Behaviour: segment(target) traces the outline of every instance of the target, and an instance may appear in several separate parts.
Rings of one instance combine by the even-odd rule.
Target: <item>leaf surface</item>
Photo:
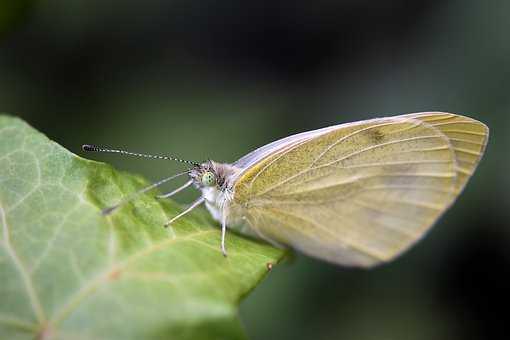
[[[17,118],[0,115],[0,339],[243,339],[244,334],[238,315],[238,302],[267,274],[267,263],[277,263],[284,251],[229,233],[227,237],[228,257],[224,258],[220,251],[220,231],[204,210],[193,212],[166,229],[161,226],[183,209],[173,202],[154,199],[154,191],[144,195],[108,217],[103,217],[99,211],[147,184],[143,178],[116,171],[109,165],[80,158],[47,138]]]

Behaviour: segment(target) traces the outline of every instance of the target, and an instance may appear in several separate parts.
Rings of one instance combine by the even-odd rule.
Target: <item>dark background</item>
[[[195,160],[233,161],[256,147],[293,133],[360,119],[429,110],[441,110],[466,114],[487,123],[492,130],[487,154],[463,195],[426,238],[408,253],[392,263],[369,271],[337,267],[297,255],[295,262],[276,267],[269,276],[242,304],[241,316],[252,339],[493,339],[508,332],[510,250],[510,162],[508,153],[510,120],[510,1],[251,1],[130,1],[74,0],[58,1],[0,0],[0,110],[19,116],[67,148],[81,155],[80,144],[94,143],[156,153],[169,153]],[[91,155],[156,180],[177,171],[180,165]],[[194,198],[190,192],[178,198],[182,203]]]

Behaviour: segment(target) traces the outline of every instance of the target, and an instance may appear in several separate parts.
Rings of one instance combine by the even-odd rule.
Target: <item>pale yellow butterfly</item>
[[[455,114],[438,112],[424,112],[343,124],[291,136],[261,147],[232,164],[209,161],[200,163],[178,160],[192,164],[191,169],[156,183],[140,191],[144,192],[177,176],[187,174],[190,178],[183,186],[161,197],[169,197],[193,184],[203,194],[190,207],[172,219],[168,225],[204,202],[214,218],[222,223],[222,237],[221,248],[225,256],[225,235],[227,226],[260,238],[279,246],[288,246],[311,256],[341,265],[369,267],[393,259],[419,240],[454,202],[475,170],[485,150],[489,133],[487,126],[471,118]],[[123,153],[137,156],[179,160],[173,157],[145,155],[87,145],[83,150]],[[104,211],[109,213],[132,197]]]

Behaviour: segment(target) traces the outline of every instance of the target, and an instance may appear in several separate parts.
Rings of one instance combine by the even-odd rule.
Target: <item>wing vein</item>
[[[354,165],[344,166],[336,166],[336,167],[344,169],[359,168],[369,167],[384,166],[399,165],[416,164],[446,164],[451,162],[452,161],[444,160],[422,160],[412,161],[409,160],[405,161],[390,162],[378,163],[371,163]]]
[[[476,121],[463,120],[459,120],[459,121],[446,122],[442,123],[432,124],[431,125],[435,127],[440,126],[450,125],[459,124],[466,124],[479,125],[480,123]],[[443,131],[442,129],[441,131]]]
[[[444,133],[449,133],[447,132],[453,133],[468,134],[478,136],[486,137],[487,135],[487,133],[472,131],[461,130],[453,129],[446,130],[444,129],[439,130]]]
[[[342,245],[352,248],[376,260],[380,260],[384,257],[376,253],[359,245],[356,245],[346,240],[339,239],[335,233],[331,231],[327,228],[315,222],[287,211],[283,211],[279,209],[274,209],[274,208],[270,210],[275,210],[279,212],[279,214],[287,215],[306,222],[312,225],[326,233],[330,235],[335,240]],[[286,225],[294,229],[296,229],[293,225]],[[262,213],[267,215],[267,212],[261,211]],[[303,233],[302,230],[297,229],[299,232]],[[307,235],[311,236],[313,239],[313,235]]]
[[[365,192],[381,190],[391,190],[404,189],[402,188],[421,190],[440,192],[441,193],[454,194],[454,192],[449,190],[442,190],[438,188],[424,186],[400,185],[397,186],[393,185],[381,185],[379,186],[375,186],[362,188],[354,192],[352,192],[342,197],[337,196],[329,199],[317,200],[309,201],[311,200],[291,200],[289,201],[269,199],[270,200],[257,200],[253,202],[253,206],[262,206],[279,204],[282,205],[320,205],[328,203],[333,203],[346,200],[358,194]]]
[[[475,141],[459,138],[448,137],[449,140],[452,141],[467,143],[476,145],[483,146],[486,144],[484,143]]]
[[[432,173],[397,173],[385,174],[379,173],[381,174],[377,174],[360,177],[355,177],[345,181],[324,186],[312,188],[308,190],[296,191],[289,193],[285,195],[309,192],[318,190],[322,190],[338,186],[355,183],[356,182],[379,177],[420,177],[443,178],[453,178],[458,175],[455,173],[446,173],[442,174]],[[314,179],[302,182],[301,184],[307,183],[316,180]],[[277,195],[272,197],[279,197]]]
[[[439,138],[443,139],[444,137],[437,135],[430,136],[422,136],[414,137],[393,141],[386,142],[361,149],[344,156],[338,159],[322,165],[311,168],[308,168],[299,172],[272,186],[268,188],[255,196],[261,196],[277,188],[293,179],[311,171],[327,167],[350,158],[356,155],[362,154],[364,152],[380,147],[389,145],[394,144],[416,140],[426,139],[433,138]]]
[[[395,124],[394,120],[383,124],[379,124],[362,128],[344,136],[341,138],[335,141],[319,154],[314,161],[310,164],[310,169],[312,169],[315,164],[328,152],[334,147],[340,143],[360,133],[371,130],[372,129]],[[417,126],[418,125],[415,125],[410,128],[413,128]]]
[[[479,156],[480,154],[480,152],[478,152],[462,148],[456,147],[452,148],[457,152],[460,152],[465,153],[470,155]]]
[[[350,202],[364,208],[369,209],[376,212],[390,216],[396,217],[400,219],[409,221],[414,223],[416,220],[388,211],[359,200],[355,199]],[[407,229],[399,228],[391,224],[382,224],[380,225],[387,228],[401,233],[413,239],[419,237],[419,233],[415,233],[411,232]]]

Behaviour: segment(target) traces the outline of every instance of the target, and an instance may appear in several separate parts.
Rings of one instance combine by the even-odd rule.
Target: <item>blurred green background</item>
[[[354,339],[358,340],[405,339],[491,339],[507,331],[510,273],[510,161],[508,157],[510,118],[510,1],[253,1],[200,1],[0,0],[0,110],[18,115],[56,141],[80,155],[80,144],[91,143],[153,153],[168,153],[195,160],[233,161],[254,148],[290,134],[348,121],[427,110],[441,110],[467,114],[488,124],[492,132],[486,156],[460,199],[421,243],[395,262],[369,271],[341,268],[297,255],[294,261],[277,266],[241,306],[241,315],[251,339]],[[177,164],[136,160],[105,155],[87,155],[157,180],[182,168]],[[192,199],[196,193],[188,192],[177,199],[184,203]]]

